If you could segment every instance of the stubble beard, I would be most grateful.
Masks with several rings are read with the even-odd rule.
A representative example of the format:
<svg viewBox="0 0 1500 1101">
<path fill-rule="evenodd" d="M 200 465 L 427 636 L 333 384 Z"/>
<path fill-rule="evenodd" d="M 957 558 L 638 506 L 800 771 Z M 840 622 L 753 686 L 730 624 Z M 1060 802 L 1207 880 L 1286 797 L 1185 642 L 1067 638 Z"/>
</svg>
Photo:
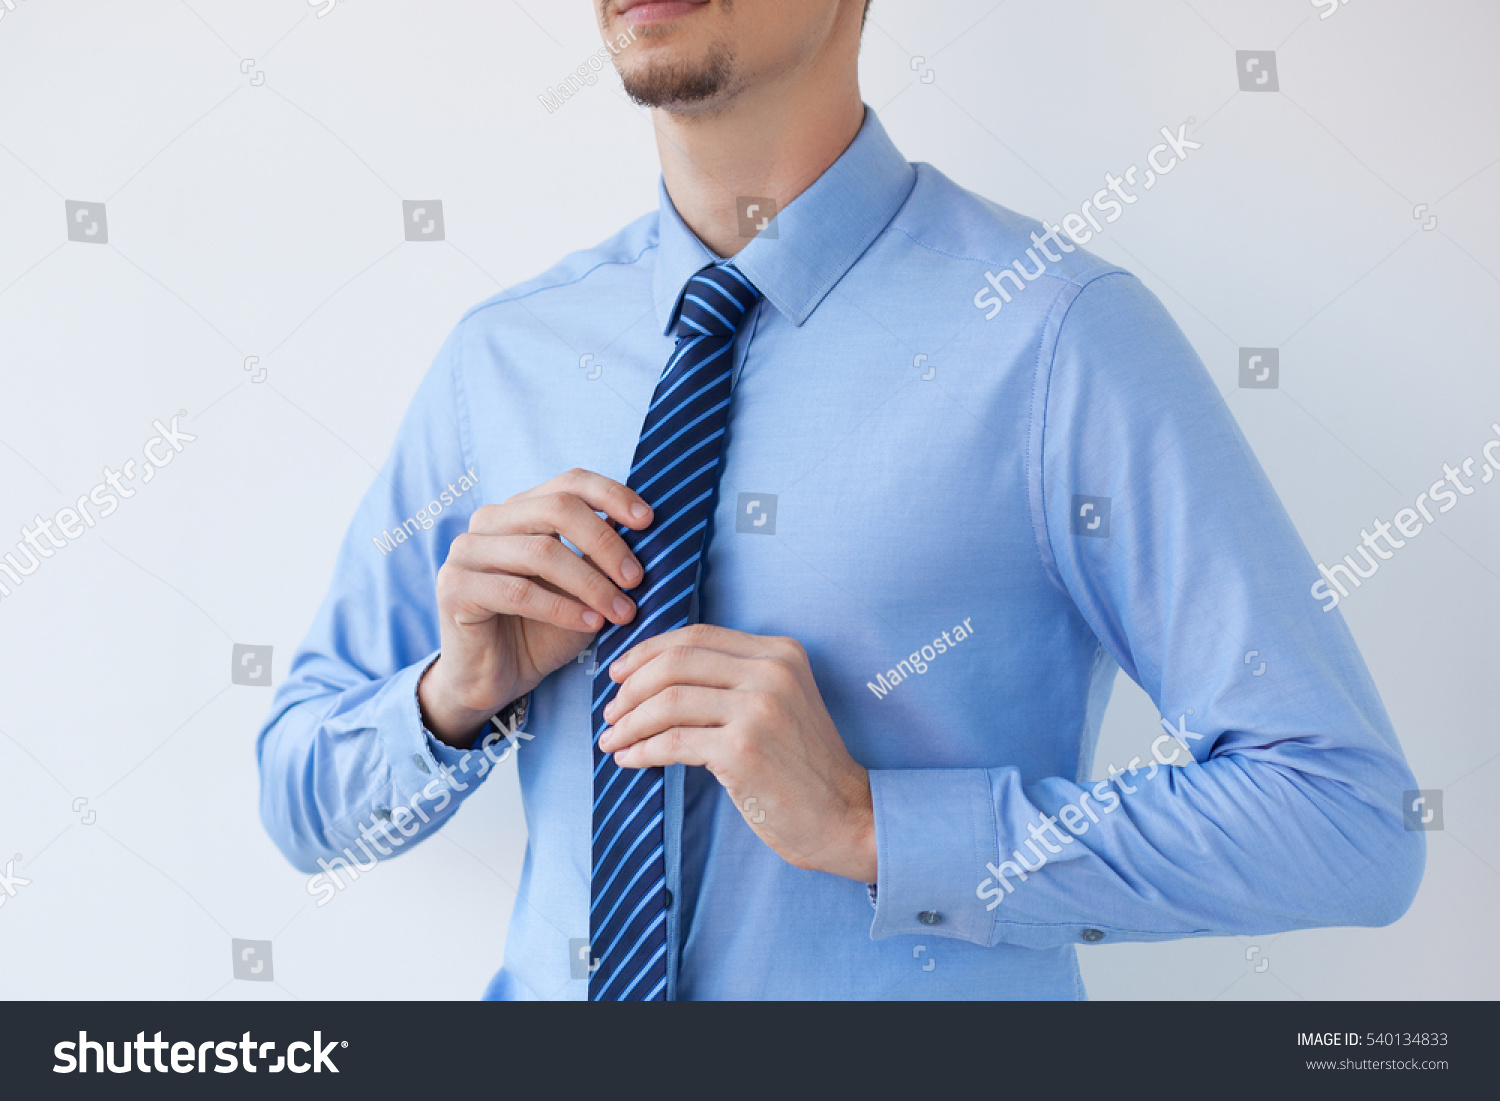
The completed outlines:
<svg viewBox="0 0 1500 1101">
<path fill-rule="evenodd" d="M 732 93 L 736 75 L 736 54 L 726 42 L 715 42 L 702 59 L 691 63 L 670 63 L 646 66 L 628 71 L 615 58 L 615 63 L 627 95 L 637 104 L 652 108 L 689 109 L 725 99 Z M 639 32 L 639 38 L 648 40 L 670 34 L 670 29 L 648 27 Z M 611 0 L 598 0 L 602 25 L 607 21 Z M 727 14 L 733 10 L 734 0 L 716 0 L 717 5 Z"/>
<path fill-rule="evenodd" d="M 677 62 L 620 70 L 624 90 L 635 103 L 649 108 L 678 109 L 690 108 L 722 100 L 732 88 L 736 70 L 734 52 L 726 43 L 715 43 L 701 60 L 691 63 Z"/>
</svg>

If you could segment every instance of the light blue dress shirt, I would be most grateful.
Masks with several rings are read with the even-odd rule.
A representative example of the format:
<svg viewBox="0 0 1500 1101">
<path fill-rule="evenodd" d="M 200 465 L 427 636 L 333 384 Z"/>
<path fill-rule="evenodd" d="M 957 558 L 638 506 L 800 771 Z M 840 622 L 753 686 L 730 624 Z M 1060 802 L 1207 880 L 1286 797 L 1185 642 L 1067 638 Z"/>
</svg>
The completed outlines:
<svg viewBox="0 0 1500 1101">
<path fill-rule="evenodd" d="M 871 772 L 878 850 L 878 887 L 789 866 L 755 836 L 730 798 L 699 770 L 667 770 L 670 998 L 1083 998 L 1075 945 L 1391 923 L 1410 905 L 1426 859 L 1422 834 L 1402 828 L 1401 795 L 1416 786 L 1345 622 L 1308 595 L 1318 572 L 1193 348 L 1136 278 L 900 154 L 870 111 L 855 142 L 734 261 L 765 296 L 739 334 L 725 468 L 699 595 L 702 619 L 742 631 L 800 639 L 826 704 L 852 756 Z M 648 400 L 672 349 L 676 306 L 687 279 L 715 258 L 686 227 L 663 190 L 659 211 L 465 315 L 419 388 L 384 467 L 352 520 L 325 603 L 278 691 L 259 743 L 263 822 L 291 862 L 308 873 L 369 852 L 372 820 L 412 845 L 443 824 L 493 769 L 498 749 L 453 750 L 423 730 L 414 687 L 439 646 L 434 577 L 473 511 L 581 466 L 624 482 Z M 585 998 L 572 956 L 588 931 L 590 844 L 589 663 L 554 672 L 531 696 L 515 752 L 529 833 L 523 879 L 491 998 Z M 1109 782 L 1089 782 L 1102 714 L 1120 668 L 1156 701 L 1164 733 Z"/>
</svg>

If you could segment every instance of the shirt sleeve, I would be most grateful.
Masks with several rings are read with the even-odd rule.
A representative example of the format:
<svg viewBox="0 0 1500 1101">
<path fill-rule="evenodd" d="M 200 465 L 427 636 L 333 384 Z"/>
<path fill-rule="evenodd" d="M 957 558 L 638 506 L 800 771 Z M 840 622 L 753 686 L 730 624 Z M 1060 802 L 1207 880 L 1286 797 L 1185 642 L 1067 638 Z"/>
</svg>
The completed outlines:
<svg viewBox="0 0 1500 1101">
<path fill-rule="evenodd" d="M 459 358 L 463 325 L 444 346 L 407 412 L 388 460 L 361 502 L 341 546 L 331 584 L 311 630 L 295 654 L 258 739 L 262 821 L 279 848 L 298 869 L 311 873 L 330 860 L 392 856 L 437 830 L 523 737 L 524 703 L 514 711 L 504 734 L 493 723 L 468 751 L 439 742 L 423 726 L 416 699 L 417 681 L 439 654 L 435 578 L 454 538 L 464 532 L 481 499 L 467 422 L 461 415 Z"/>
<path fill-rule="evenodd" d="M 1042 948 L 1069 943 L 1258 934 L 1318 926 L 1390 924 L 1406 912 L 1426 862 L 1423 835 L 1403 828 L 1401 794 L 1416 787 L 1373 683 L 1339 611 L 1326 612 L 1308 591 L 1318 572 L 1219 392 L 1165 309 L 1135 278 L 1116 270 L 1066 294 L 1042 343 L 1030 470 L 1033 526 L 1046 568 L 1094 631 L 1106 673 L 1116 664 L 1148 693 L 1162 717 L 1162 732 L 1142 757 L 1111 765 L 1112 778 L 1093 785 L 1078 777 L 1024 777 L 1015 768 L 872 771 L 880 888 L 872 937 L 911 933 Z"/>
</svg>

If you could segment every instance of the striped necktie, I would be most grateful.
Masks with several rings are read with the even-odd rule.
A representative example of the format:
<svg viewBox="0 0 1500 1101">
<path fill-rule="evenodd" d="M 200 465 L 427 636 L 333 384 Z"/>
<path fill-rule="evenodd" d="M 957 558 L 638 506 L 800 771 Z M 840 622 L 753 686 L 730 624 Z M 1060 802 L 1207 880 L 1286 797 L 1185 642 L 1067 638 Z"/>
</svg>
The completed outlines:
<svg viewBox="0 0 1500 1101">
<path fill-rule="evenodd" d="M 705 267 L 687 283 L 680 310 L 675 349 L 662 374 L 645 417 L 627 484 L 655 510 L 653 524 L 643 532 L 618 529 L 644 569 L 634 620 L 625 626 L 608 625 L 597 639 L 592 725 L 594 747 L 590 953 L 597 961 L 588 983 L 590 1000 L 664 1000 L 666 988 L 666 897 L 664 833 L 664 774 L 662 768 L 621 769 L 597 747 L 605 724 L 602 712 L 619 687 L 608 677 L 609 664 L 639 642 L 687 625 L 717 490 L 730 401 L 734 336 L 759 294 L 731 265 Z"/>
</svg>

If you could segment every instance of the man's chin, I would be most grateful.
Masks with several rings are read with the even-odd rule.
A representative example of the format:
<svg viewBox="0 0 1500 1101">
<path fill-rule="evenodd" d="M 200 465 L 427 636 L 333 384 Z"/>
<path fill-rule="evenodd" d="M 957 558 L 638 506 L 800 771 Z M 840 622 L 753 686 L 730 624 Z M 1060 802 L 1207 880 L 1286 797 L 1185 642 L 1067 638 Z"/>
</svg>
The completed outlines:
<svg viewBox="0 0 1500 1101">
<path fill-rule="evenodd" d="M 706 55 L 691 60 L 663 58 L 632 66 L 621 73 L 624 89 L 634 102 L 648 107 L 671 109 L 688 109 L 712 104 L 723 99 L 731 89 L 735 68 L 733 51 L 723 44 L 711 47 Z"/>
</svg>

